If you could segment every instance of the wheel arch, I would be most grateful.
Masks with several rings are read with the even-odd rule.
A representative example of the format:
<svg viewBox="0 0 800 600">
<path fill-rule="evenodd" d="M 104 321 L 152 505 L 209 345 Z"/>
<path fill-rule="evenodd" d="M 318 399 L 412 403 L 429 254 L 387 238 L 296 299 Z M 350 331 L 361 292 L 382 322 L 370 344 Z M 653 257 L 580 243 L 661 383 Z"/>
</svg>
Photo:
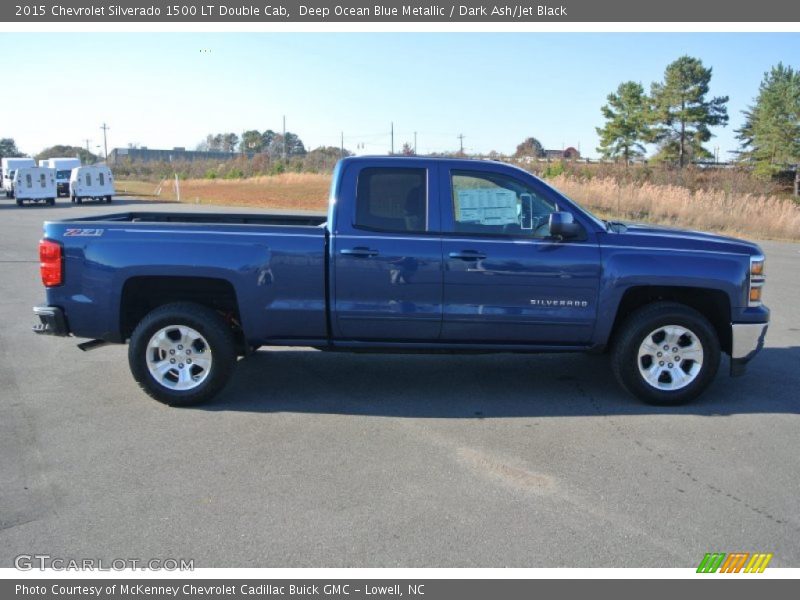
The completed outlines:
<svg viewBox="0 0 800 600">
<path fill-rule="evenodd" d="M 626 319 L 635 311 L 654 302 L 665 301 L 675 302 L 692 308 L 709 320 L 717 335 L 722 351 L 729 354 L 731 350 L 731 306 L 728 294 L 722 290 L 710 288 L 675 286 L 656 286 L 643 285 L 628 288 L 623 294 L 617 307 L 613 322 L 607 347 L 613 345 L 614 341 Z"/>
<path fill-rule="evenodd" d="M 177 302 L 191 302 L 221 313 L 236 335 L 237 342 L 242 338 L 241 315 L 236 289 L 233 284 L 226 279 L 213 277 L 148 275 L 130 277 L 123 284 L 120 298 L 119 323 L 120 336 L 123 341 L 128 339 L 137 325 L 151 311 L 161 306 Z"/>
</svg>

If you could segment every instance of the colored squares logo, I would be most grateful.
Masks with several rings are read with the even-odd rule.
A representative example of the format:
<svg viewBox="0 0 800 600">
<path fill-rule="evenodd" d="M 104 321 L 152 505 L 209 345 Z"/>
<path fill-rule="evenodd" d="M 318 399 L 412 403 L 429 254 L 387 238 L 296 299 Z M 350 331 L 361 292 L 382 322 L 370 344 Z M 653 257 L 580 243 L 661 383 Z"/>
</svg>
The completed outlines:
<svg viewBox="0 0 800 600">
<path fill-rule="evenodd" d="M 774 555 L 771 553 L 738 553 L 706 553 L 696 571 L 698 573 L 763 573 Z"/>
</svg>

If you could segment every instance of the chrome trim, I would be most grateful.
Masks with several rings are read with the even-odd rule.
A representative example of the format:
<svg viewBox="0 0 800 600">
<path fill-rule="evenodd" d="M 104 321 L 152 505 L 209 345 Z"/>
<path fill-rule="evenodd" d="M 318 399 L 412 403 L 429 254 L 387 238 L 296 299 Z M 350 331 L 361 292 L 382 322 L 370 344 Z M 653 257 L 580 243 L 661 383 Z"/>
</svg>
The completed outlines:
<svg viewBox="0 0 800 600">
<path fill-rule="evenodd" d="M 768 323 L 739 324 L 731 324 L 732 339 L 731 350 L 731 359 L 750 359 L 763 348 L 766 332 L 768 327 Z"/>
</svg>

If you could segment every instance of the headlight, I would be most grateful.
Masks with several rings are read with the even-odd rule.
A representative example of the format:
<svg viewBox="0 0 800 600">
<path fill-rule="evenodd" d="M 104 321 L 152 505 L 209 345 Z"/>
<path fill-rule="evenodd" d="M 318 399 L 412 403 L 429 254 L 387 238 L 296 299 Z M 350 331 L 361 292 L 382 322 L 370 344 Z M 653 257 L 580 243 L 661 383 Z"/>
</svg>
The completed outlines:
<svg viewBox="0 0 800 600">
<path fill-rule="evenodd" d="M 762 291 L 765 279 L 765 256 L 750 256 L 749 282 L 748 297 L 748 306 L 753 307 L 762 305 Z"/>
</svg>

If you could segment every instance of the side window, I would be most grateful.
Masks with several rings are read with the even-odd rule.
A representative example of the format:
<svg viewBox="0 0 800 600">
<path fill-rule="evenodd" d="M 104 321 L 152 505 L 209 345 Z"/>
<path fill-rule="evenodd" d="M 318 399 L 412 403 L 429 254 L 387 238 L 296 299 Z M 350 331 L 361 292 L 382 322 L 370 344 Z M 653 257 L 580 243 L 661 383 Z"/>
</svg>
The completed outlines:
<svg viewBox="0 0 800 600">
<path fill-rule="evenodd" d="M 26 174 L 26 184 L 28 188 L 31 188 L 32 186 L 32 178 L 31 174 Z"/>
<path fill-rule="evenodd" d="M 98 174 L 99 184 L 101 186 L 103 186 L 105 183 L 105 179 L 103 171 Z"/>
<path fill-rule="evenodd" d="M 392 232 L 422 232 L 426 230 L 427 222 L 427 181 L 425 169 L 405 168 L 365 168 L 360 172 L 357 185 L 355 227 Z"/>
<path fill-rule="evenodd" d="M 86 173 L 85 178 L 85 185 L 87 186 L 91 186 L 91 175 L 90 173 Z"/>
<path fill-rule="evenodd" d="M 548 222 L 550 213 L 557 211 L 556 206 L 520 181 L 508 176 L 490 173 L 466 171 L 451 171 L 452 201 L 456 232 L 484 234 L 541 237 L 549 236 Z"/>
</svg>

